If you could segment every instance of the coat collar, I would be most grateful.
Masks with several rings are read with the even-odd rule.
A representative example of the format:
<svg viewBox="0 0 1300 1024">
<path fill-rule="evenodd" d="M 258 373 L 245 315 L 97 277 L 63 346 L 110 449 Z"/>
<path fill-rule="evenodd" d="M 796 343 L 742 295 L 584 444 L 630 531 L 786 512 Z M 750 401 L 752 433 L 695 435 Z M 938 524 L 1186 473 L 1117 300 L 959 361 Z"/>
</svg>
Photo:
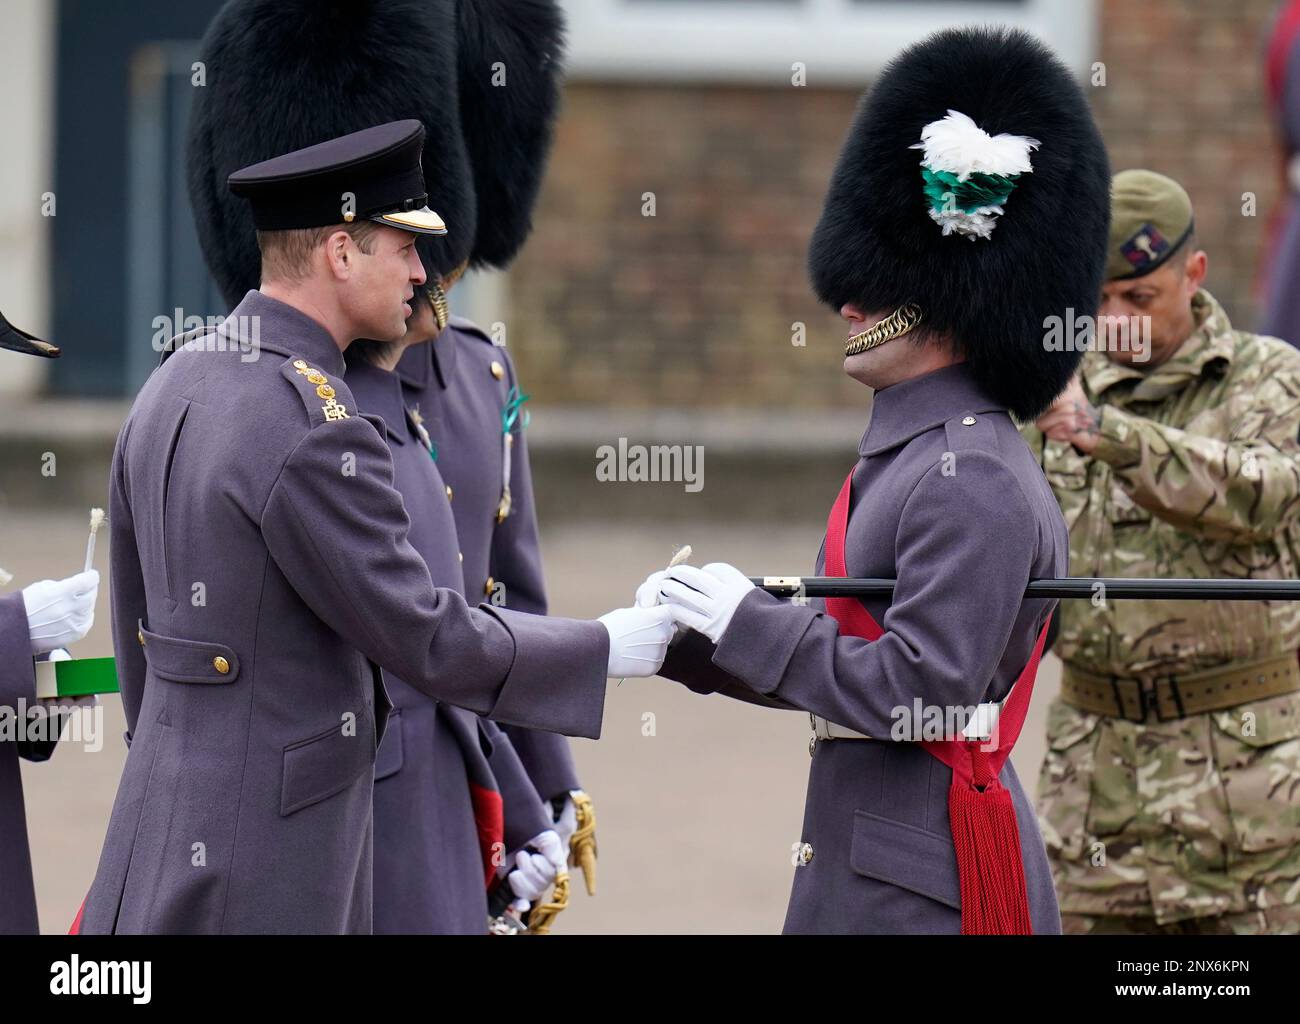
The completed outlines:
<svg viewBox="0 0 1300 1024">
<path fill-rule="evenodd" d="M 402 381 L 396 372 L 388 371 L 363 362 L 354 362 L 347 366 L 345 380 L 357 404 L 359 411 L 380 416 L 383 420 L 388 438 L 398 444 L 405 444 L 410 430 L 402 394 Z"/>
<path fill-rule="evenodd" d="M 874 395 L 870 421 L 859 446 L 859 454 L 865 458 L 899 446 L 963 413 L 1005 411 L 1005 406 L 990 397 L 980 385 L 968 363 L 958 363 L 877 391 Z"/>
<path fill-rule="evenodd" d="M 288 357 L 301 358 L 325 374 L 340 377 L 345 373 L 343 354 L 328 331 L 322 325 L 305 313 L 287 304 L 271 298 L 256 290 L 250 290 L 226 319 L 235 321 L 236 329 L 242 331 L 243 318 L 257 317 L 257 337 L 260 348 Z"/>
<path fill-rule="evenodd" d="M 448 326 L 433 341 L 409 347 L 400 358 L 396 371 L 403 384 L 417 391 L 423 391 L 435 384 L 443 390 L 449 388 L 455 369 L 457 345 L 452 326 Z"/>
</svg>

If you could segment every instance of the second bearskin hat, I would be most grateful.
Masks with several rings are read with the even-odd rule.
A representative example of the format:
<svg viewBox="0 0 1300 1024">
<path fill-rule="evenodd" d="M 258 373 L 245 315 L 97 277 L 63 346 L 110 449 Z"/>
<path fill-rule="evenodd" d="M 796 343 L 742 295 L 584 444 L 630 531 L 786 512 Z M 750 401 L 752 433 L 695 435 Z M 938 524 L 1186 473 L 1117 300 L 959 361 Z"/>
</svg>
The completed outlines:
<svg viewBox="0 0 1300 1024">
<path fill-rule="evenodd" d="M 416 244 L 429 275 L 446 273 L 466 262 L 474 243 L 476 206 L 469 161 L 460 126 L 456 58 L 456 9 L 453 0 L 231 0 L 215 15 L 199 50 L 205 82 L 196 89 L 186 148 L 188 186 L 200 242 L 206 261 L 226 301 L 234 306 L 260 280 L 260 258 L 248 204 L 227 191 L 227 177 L 236 170 L 284 153 L 379 124 L 411 118 L 421 121 L 426 131 L 422 161 L 429 205 L 447 224 L 446 236 L 421 235 Z"/>
</svg>

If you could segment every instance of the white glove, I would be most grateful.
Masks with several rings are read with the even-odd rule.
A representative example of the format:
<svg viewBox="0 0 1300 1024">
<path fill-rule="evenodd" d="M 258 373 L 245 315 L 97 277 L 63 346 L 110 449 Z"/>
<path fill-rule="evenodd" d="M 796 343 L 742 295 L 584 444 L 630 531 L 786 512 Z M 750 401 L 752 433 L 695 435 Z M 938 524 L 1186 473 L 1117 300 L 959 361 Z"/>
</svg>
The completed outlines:
<svg viewBox="0 0 1300 1024">
<path fill-rule="evenodd" d="M 95 569 L 59 581 L 45 580 L 29 585 L 22 592 L 28 619 L 31 647 L 34 656 L 77 642 L 88 633 L 93 623 L 99 576 Z"/>
<path fill-rule="evenodd" d="M 739 570 L 727 563 L 711 563 L 701 569 L 685 564 L 670 568 L 660 586 L 660 595 L 671 610 L 676 623 L 702 633 L 715 643 L 720 642 L 738 605 L 754 588 L 754 584 Z"/>
<path fill-rule="evenodd" d="M 649 608 L 622 608 L 607 613 L 598 619 L 610 635 L 610 646 L 607 671 L 608 677 L 648 677 L 654 675 L 660 668 L 666 655 L 668 644 L 674 633 L 673 615 L 666 607 Z"/>
<path fill-rule="evenodd" d="M 635 595 L 634 606 L 640 608 L 650 608 L 660 604 L 660 597 L 659 588 L 667 574 L 667 570 L 659 570 L 650 574 L 637 590 Z"/>
<path fill-rule="evenodd" d="M 555 881 L 558 874 L 564 870 L 565 860 L 563 845 L 557 833 L 548 829 L 532 839 L 515 856 L 516 866 L 506 878 L 516 896 L 510 907 L 520 913 L 527 912 L 532 901 L 539 899 Z"/>
</svg>

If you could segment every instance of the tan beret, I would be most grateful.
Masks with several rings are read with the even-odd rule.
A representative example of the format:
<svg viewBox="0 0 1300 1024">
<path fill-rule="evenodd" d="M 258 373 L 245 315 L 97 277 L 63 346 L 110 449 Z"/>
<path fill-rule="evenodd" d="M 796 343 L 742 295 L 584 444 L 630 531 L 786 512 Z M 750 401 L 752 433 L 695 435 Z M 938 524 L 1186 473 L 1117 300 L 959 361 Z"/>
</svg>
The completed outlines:
<svg viewBox="0 0 1300 1024">
<path fill-rule="evenodd" d="M 1193 227 L 1193 212 L 1188 194 L 1175 180 L 1148 170 L 1134 169 L 1119 172 L 1112 179 L 1112 215 L 1105 276 L 1108 281 L 1144 277 L 1164 264 L 1190 235 Z"/>
</svg>

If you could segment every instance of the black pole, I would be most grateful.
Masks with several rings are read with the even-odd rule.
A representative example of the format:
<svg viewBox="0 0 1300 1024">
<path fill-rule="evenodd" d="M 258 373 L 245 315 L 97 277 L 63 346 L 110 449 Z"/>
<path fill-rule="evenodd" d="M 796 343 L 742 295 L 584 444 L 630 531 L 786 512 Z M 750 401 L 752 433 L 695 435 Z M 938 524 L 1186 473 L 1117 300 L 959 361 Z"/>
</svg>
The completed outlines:
<svg viewBox="0 0 1300 1024">
<path fill-rule="evenodd" d="M 1055 579 L 1030 580 L 1024 594 L 1030 598 L 1089 599 L 1233 600 L 1300 600 L 1300 580 L 1109 578 L 1068 577 Z M 892 597 L 895 580 L 869 578 L 797 577 L 753 577 L 751 581 L 769 593 L 785 597 Z"/>
</svg>

